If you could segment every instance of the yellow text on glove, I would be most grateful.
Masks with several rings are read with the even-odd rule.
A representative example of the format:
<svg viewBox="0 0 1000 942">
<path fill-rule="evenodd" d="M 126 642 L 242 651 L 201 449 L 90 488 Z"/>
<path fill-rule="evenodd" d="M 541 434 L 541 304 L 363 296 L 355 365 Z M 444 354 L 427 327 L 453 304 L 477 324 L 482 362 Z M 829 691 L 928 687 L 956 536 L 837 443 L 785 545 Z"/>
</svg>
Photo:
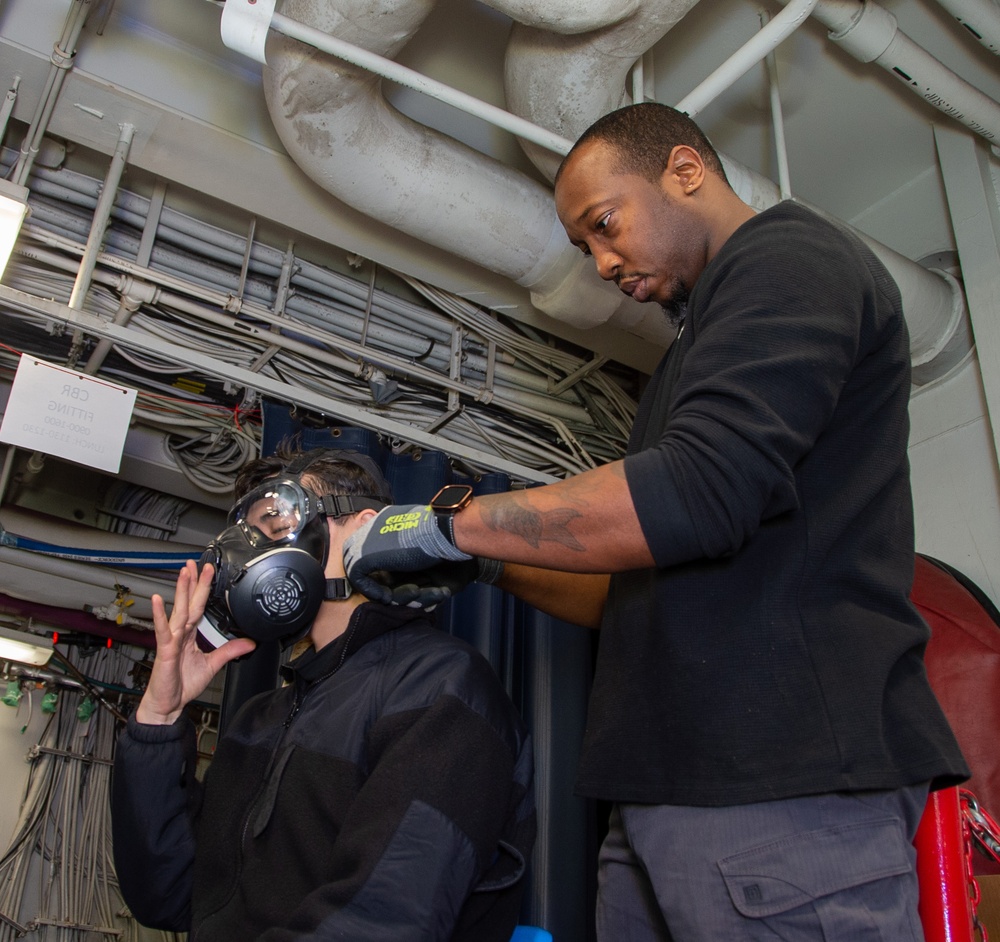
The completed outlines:
<svg viewBox="0 0 1000 942">
<path fill-rule="evenodd" d="M 379 531 L 380 535 L 392 532 L 397 532 L 418 526 L 423 515 L 420 511 L 411 513 L 399 514 L 387 517 Z"/>
</svg>

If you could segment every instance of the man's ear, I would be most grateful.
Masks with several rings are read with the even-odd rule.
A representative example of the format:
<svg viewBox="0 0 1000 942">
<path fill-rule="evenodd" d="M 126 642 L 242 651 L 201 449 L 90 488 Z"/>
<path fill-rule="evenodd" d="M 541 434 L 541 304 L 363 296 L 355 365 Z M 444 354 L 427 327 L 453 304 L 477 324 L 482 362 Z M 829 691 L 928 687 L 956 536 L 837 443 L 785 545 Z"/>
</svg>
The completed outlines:
<svg viewBox="0 0 1000 942">
<path fill-rule="evenodd" d="M 340 519 L 339 525 L 331 518 L 327 517 L 327 524 L 330 531 L 330 545 L 331 549 L 327 563 L 326 574 L 328 578 L 338 578 L 344 575 L 343 560 L 343 546 L 345 539 L 378 514 L 378 510 L 366 509 Z"/>
<path fill-rule="evenodd" d="M 341 518 L 337 522 L 332 518 L 327 518 L 328 524 L 331 528 L 331 537 L 335 534 L 341 541 L 377 515 L 378 511 L 371 509 L 364 509 L 348 516 Z"/>
<path fill-rule="evenodd" d="M 665 190 L 683 194 L 692 194 L 700 188 L 705 178 L 706 170 L 704 162 L 698 151 L 687 145 L 677 145 L 671 150 L 666 167 L 661 178 L 661 184 Z"/>
<path fill-rule="evenodd" d="M 379 511 L 369 508 L 359 511 L 355 516 L 355 520 L 358 528 L 359 527 L 377 515 Z"/>
</svg>

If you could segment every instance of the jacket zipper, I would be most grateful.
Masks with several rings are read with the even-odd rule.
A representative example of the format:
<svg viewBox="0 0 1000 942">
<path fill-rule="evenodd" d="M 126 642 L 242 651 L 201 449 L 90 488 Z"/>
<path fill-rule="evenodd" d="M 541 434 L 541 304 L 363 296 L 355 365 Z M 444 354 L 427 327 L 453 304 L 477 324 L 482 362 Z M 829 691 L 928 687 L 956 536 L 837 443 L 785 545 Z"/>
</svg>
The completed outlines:
<svg viewBox="0 0 1000 942">
<path fill-rule="evenodd" d="M 301 709 L 302 703 L 307 692 L 318 684 L 326 680 L 340 670 L 346 660 L 352 639 L 357 630 L 357 622 L 350 628 L 339 658 L 335 665 L 325 674 L 319 677 L 302 690 L 297 682 L 291 710 L 283 723 L 283 728 L 287 730 Z M 272 754 L 272 766 L 274 757 Z"/>
<path fill-rule="evenodd" d="M 267 770 L 262 779 L 262 786 L 247 811 L 241 834 L 241 848 L 243 847 L 249 827 L 261 795 L 266 793 L 269 779 L 273 771 L 289 728 L 300 711 L 305 698 L 309 691 L 339 671 L 345 663 L 353 637 L 357 630 L 357 622 L 350 629 L 340 656 L 337 661 L 326 674 L 320 676 L 306 686 L 300 685 L 297 678 L 292 708 L 282 725 L 284 731 L 272 751 Z"/>
</svg>

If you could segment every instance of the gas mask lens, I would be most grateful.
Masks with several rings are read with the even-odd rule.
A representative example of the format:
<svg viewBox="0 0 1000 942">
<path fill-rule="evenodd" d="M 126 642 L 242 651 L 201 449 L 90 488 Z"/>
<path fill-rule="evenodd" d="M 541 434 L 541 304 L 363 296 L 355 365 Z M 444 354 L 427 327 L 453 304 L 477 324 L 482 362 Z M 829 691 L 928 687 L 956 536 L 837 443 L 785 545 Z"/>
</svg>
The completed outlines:
<svg viewBox="0 0 1000 942">
<path fill-rule="evenodd" d="M 293 542 L 310 519 L 312 509 L 309 496 L 298 483 L 287 480 L 266 482 L 248 494 L 233 510 L 230 522 L 242 526 L 252 544 Z"/>
</svg>

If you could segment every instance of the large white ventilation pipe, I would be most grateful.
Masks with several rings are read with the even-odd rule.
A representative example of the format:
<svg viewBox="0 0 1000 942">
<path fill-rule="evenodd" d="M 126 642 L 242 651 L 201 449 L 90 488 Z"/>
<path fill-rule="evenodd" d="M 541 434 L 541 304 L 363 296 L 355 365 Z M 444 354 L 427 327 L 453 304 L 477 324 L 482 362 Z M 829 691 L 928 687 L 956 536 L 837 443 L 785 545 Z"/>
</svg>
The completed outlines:
<svg viewBox="0 0 1000 942">
<path fill-rule="evenodd" d="M 312 179 L 349 205 L 374 218 L 503 275 L 530 289 L 533 303 L 544 312 L 582 328 L 608 322 L 666 347 L 670 337 L 657 305 L 640 305 L 599 280 L 592 264 L 568 243 L 556 216 L 550 191 L 518 172 L 400 114 L 385 101 L 379 78 L 283 36 L 272 36 L 264 78 L 265 95 L 273 122 L 289 154 Z M 630 66 L 693 6 L 696 0 L 645 0 L 625 6 L 603 1 L 589 4 L 553 3 L 558 15 L 550 25 L 590 26 L 585 34 L 564 35 L 515 22 L 504 67 L 510 111 L 565 138 L 574 139 L 596 118 L 623 103 L 624 80 Z M 282 15 L 384 56 L 393 56 L 420 25 L 433 0 L 285 0 Z M 957 320 L 954 284 L 897 255 L 890 268 L 900 282 L 912 335 L 924 341 L 914 352 L 918 360 L 948 344 L 940 336 Z M 725 161 L 734 189 L 758 210 L 779 201 L 777 186 L 758 175 Z M 548 15 L 548 4 L 523 0 L 499 0 L 493 5 L 536 24 Z M 605 27 L 594 26 L 602 14 L 611 18 Z M 586 8 L 596 14 L 590 20 L 578 12 Z"/>
<path fill-rule="evenodd" d="M 349 205 L 385 223 L 495 271 L 528 288 L 537 307 L 555 317 L 586 327 L 604 323 L 621 304 L 620 292 L 600 280 L 581 254 L 570 246 L 556 216 L 550 190 L 530 178 L 402 115 L 384 99 L 379 78 L 283 36 L 273 36 L 267 52 L 269 67 L 264 70 L 265 97 L 276 128 L 289 154 L 310 178 Z M 397 52 L 416 30 L 432 6 L 430 0 L 383 0 L 374 4 L 367 0 L 286 0 L 281 14 L 389 58 Z M 650 339 L 668 342 L 662 324 Z M 644 310 L 631 323 L 646 317 Z"/>
<path fill-rule="evenodd" d="M 505 3 L 506 10 L 515 19 L 506 51 L 504 81 L 505 99 L 511 111 L 572 141 L 598 117 L 627 103 L 626 91 L 628 74 L 637 59 L 676 24 L 696 4 L 698 0 L 671 0 L 667 2 L 645 1 L 626 18 L 609 18 L 603 26 L 582 35 L 558 30 L 556 26 L 520 20 L 512 2 Z M 535 166 L 551 181 L 554 177 L 561 157 L 529 143 L 522 142 L 522 147 Z"/>
<path fill-rule="evenodd" d="M 621 104 L 627 66 L 646 51 L 649 34 L 641 12 L 600 32 L 596 41 L 587 41 L 588 37 L 555 36 L 538 29 L 514 26 L 508 46 L 505 68 L 505 97 L 512 111 L 535 124 L 557 131 L 561 136 L 574 140 L 597 118 Z M 857 232 L 886 266 L 900 287 L 909 330 L 915 382 L 926 383 L 945 374 L 965 357 L 972 346 L 971 331 L 961 287 L 945 272 L 932 272 L 861 233 Z M 760 210 L 776 204 L 782 197 L 776 183 L 720 153 L 730 185 L 745 202 Z M 560 159 L 523 140 L 522 147 L 539 169 L 552 179 Z M 859 0 L 821 0 L 814 13 L 824 6 L 828 17 L 837 7 L 849 23 L 862 4 Z M 679 19 L 683 12 L 674 5 L 669 16 Z M 860 28 L 857 37 L 867 33 L 868 25 Z"/>
</svg>

